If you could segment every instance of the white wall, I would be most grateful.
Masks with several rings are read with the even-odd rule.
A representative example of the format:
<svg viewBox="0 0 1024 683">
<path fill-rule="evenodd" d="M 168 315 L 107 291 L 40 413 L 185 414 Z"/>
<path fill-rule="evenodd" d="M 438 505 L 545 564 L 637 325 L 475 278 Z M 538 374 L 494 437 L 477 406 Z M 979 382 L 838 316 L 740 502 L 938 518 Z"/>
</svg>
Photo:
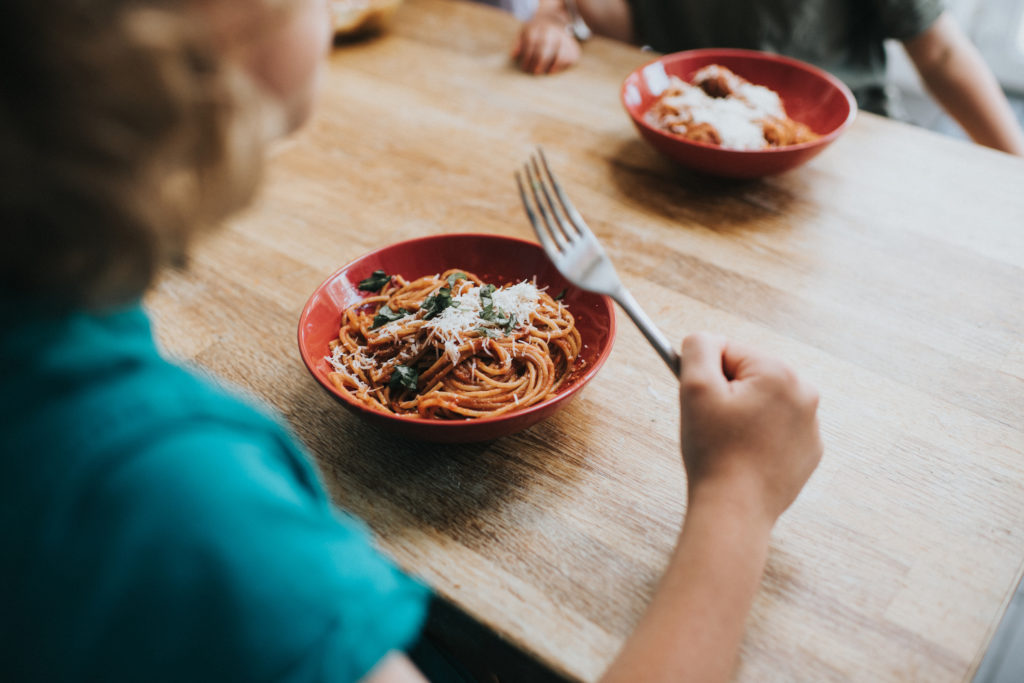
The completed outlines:
<svg viewBox="0 0 1024 683">
<path fill-rule="evenodd" d="M 976 45 L 1004 88 L 1013 93 L 1024 94 L 1024 0 L 946 0 L 951 12 L 960 26 Z M 902 90 L 923 93 L 923 89 L 914 69 L 901 45 L 891 40 L 886 46 L 889 61 L 889 81 Z"/>
</svg>

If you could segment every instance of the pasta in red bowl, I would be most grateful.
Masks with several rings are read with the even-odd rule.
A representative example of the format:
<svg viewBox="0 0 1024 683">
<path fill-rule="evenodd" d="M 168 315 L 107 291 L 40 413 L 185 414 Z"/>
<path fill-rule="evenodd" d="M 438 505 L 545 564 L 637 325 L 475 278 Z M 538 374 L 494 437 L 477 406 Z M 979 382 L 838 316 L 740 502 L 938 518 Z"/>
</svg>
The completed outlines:
<svg viewBox="0 0 1024 683">
<path fill-rule="evenodd" d="M 362 256 L 332 274 L 312 295 L 300 317 L 298 340 L 303 361 L 316 380 L 345 407 L 372 422 L 410 437 L 439 442 L 467 442 L 491 439 L 525 429 L 559 410 L 596 374 L 610 352 L 616 328 L 611 300 L 570 286 L 553 267 L 538 244 L 495 235 L 455 234 L 432 236 L 394 244 Z"/>
<path fill-rule="evenodd" d="M 808 161 L 829 146 L 854 120 L 858 107 L 850 90 L 835 76 L 802 61 L 758 51 L 713 48 L 686 51 L 666 55 L 638 68 L 625 79 L 621 92 L 622 103 L 642 138 L 663 155 L 692 169 L 712 175 L 739 178 L 752 178 L 784 172 Z"/>
</svg>

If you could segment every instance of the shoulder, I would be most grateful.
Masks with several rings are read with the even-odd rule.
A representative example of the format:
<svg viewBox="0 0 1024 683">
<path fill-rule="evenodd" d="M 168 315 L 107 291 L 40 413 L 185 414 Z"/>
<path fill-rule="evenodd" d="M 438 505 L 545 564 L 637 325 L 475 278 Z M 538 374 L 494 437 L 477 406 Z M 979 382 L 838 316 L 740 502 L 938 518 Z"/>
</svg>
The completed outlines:
<svg viewBox="0 0 1024 683">
<path fill-rule="evenodd" d="M 28 361 L 16 426 L 0 442 L 29 457 L 4 459 L 2 518 L 15 538 L 16 552 L 0 564 L 20 588 L 9 613 L 19 632 L 2 630 L 21 659 L 14 664 L 41 679 L 92 678 L 107 680 L 215 680 L 300 679 L 303 672 L 320 671 L 325 679 L 356 680 L 389 650 L 401 649 L 415 637 L 424 617 L 427 591 L 378 553 L 363 525 L 332 508 L 305 454 L 275 417 L 180 367 L 161 360 L 143 334 L 118 333 L 110 342 L 24 353 Z"/>
<path fill-rule="evenodd" d="M 138 674 L 155 661 L 164 663 L 163 680 L 181 680 L 286 678 L 293 680 L 318 679 L 357 680 L 388 652 L 406 647 L 416 637 L 425 615 L 427 593 L 424 587 L 406 576 L 375 549 L 366 530 L 356 520 L 335 511 L 295 478 L 276 445 L 220 425 L 191 425 L 141 448 L 94 483 L 76 505 L 89 516 L 70 523 L 58 561 L 77 570 L 74 583 L 47 586 L 68 600 L 59 606 L 78 618 L 87 614 L 92 649 L 81 653 L 86 670 Z M 75 585 L 88 587 L 86 594 L 75 594 Z"/>
<path fill-rule="evenodd" d="M 884 37 L 899 40 L 906 40 L 919 35 L 933 25 L 946 8 L 945 0 L 873 0 L 878 12 L 882 32 Z"/>
</svg>

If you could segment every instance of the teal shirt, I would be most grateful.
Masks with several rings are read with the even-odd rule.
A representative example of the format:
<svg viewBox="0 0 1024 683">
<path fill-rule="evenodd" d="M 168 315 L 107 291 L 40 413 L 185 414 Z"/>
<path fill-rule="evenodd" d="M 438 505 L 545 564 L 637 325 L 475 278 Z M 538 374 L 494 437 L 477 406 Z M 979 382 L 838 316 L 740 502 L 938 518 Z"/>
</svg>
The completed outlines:
<svg viewBox="0 0 1024 683">
<path fill-rule="evenodd" d="M 881 114 L 889 114 L 890 102 L 885 88 L 886 62 L 884 43 L 886 39 L 906 40 L 915 37 L 930 27 L 943 11 L 945 0 L 628 0 L 631 7 L 637 39 L 661 52 L 672 52 L 698 48 L 723 47 L 763 50 L 796 58 L 813 64 L 834 74 L 850 87 L 862 109 Z"/>
<path fill-rule="evenodd" d="M 145 314 L 138 307 L 109 314 L 40 315 L 0 299 L 0 573 L 0 667 L 11 679 L 58 681 L 354 681 L 365 675 L 386 652 L 410 646 L 425 619 L 427 591 L 376 552 L 361 524 L 332 508 L 308 460 L 285 429 L 266 414 L 159 357 Z"/>
</svg>

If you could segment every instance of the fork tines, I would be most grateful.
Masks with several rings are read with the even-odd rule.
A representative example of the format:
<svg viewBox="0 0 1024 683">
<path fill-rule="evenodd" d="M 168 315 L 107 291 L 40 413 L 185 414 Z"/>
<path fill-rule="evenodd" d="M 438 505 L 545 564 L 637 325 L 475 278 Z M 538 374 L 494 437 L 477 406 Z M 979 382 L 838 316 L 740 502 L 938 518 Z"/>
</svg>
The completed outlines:
<svg viewBox="0 0 1024 683">
<path fill-rule="evenodd" d="M 566 195 L 550 168 L 542 149 L 538 148 L 536 152 L 524 166 L 522 173 L 516 172 L 516 178 L 523 204 L 534 231 L 546 251 L 557 253 L 564 252 L 572 243 L 590 232 L 581 216 Z M 524 174 L 532 192 L 528 194 L 524 186 Z"/>
</svg>

